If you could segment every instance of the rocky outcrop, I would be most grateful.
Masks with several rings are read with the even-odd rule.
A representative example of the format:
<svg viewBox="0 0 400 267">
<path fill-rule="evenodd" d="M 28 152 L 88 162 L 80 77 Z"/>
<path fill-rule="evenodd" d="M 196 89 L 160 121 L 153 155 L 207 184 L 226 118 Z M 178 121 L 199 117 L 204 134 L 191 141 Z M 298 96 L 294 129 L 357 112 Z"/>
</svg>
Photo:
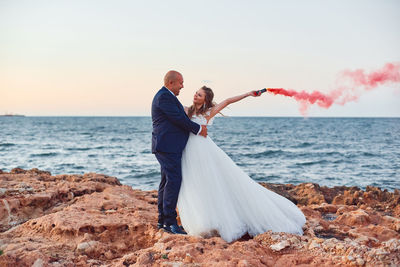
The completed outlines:
<svg viewBox="0 0 400 267">
<path fill-rule="evenodd" d="M 90 173 L 83 175 L 63 175 L 53 176 L 48 172 L 33 169 L 28 171 L 17 168 L 8 173 L 0 173 L 0 232 L 2 232 L 31 219 L 59 211 L 68 206 L 78 197 L 84 195 L 88 195 L 94 192 L 101 192 L 107 187 L 121 186 L 120 182 L 116 178 L 103 175 Z"/>
<path fill-rule="evenodd" d="M 281 194 L 295 202 L 300 207 L 307 218 L 303 236 L 281 233 L 266 232 L 255 237 L 245 236 L 234 242 L 228 243 L 218 237 L 205 238 L 190 236 L 172 235 L 156 228 L 157 208 L 157 192 L 136 190 L 126 185 L 121 185 L 117 179 L 100 174 L 68 175 L 53 176 L 49 173 L 35 169 L 27 171 L 16 168 L 9 173 L 0 172 L 0 266 L 182 266 L 331 266 L 335 265 L 352 266 L 387 266 L 400 264 L 400 218 L 399 214 L 400 194 L 398 190 L 394 192 L 383 191 L 374 187 L 369 187 L 364 191 L 358 188 L 338 187 L 332 188 L 322 187 L 316 184 L 287 185 L 263 184 L 267 188 Z"/>
</svg>

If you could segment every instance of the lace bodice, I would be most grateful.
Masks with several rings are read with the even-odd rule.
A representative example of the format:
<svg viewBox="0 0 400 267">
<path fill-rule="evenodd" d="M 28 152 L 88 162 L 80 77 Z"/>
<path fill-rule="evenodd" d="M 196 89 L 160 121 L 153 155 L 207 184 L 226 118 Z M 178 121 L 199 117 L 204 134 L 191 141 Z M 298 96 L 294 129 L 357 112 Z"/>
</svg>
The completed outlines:
<svg viewBox="0 0 400 267">
<path fill-rule="evenodd" d="M 214 117 L 209 120 L 208 124 L 207 123 L 207 118 L 206 120 L 205 116 L 201 115 L 193 115 L 191 119 L 194 122 L 200 124 L 198 125 L 211 125 L 213 124 Z M 209 115 L 210 113 L 210 111 L 208 111 L 207 110 L 206 115 Z"/>
</svg>

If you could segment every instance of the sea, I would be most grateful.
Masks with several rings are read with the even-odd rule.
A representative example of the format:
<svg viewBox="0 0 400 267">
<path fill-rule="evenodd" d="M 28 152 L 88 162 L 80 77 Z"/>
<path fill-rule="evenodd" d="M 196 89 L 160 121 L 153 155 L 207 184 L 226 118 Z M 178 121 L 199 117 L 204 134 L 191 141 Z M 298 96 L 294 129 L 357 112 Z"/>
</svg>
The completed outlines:
<svg viewBox="0 0 400 267">
<path fill-rule="evenodd" d="M 357 186 L 363 189 L 369 185 L 375 186 L 392 191 L 400 188 L 400 118 L 333 118 L 271 117 L 217 117 L 208 129 L 209 135 L 218 146 L 223 150 L 253 179 L 258 182 L 299 184 L 304 183 L 317 183 L 323 186 Z M 54 175 L 61 174 L 81 174 L 91 172 L 100 173 L 116 177 L 124 184 L 143 190 L 157 189 L 160 181 L 160 167 L 155 157 L 151 152 L 151 140 L 152 122 L 150 117 L 0 117 L 0 169 L 7 172 L 14 168 L 30 169 L 34 168 L 49 171 Z"/>
</svg>

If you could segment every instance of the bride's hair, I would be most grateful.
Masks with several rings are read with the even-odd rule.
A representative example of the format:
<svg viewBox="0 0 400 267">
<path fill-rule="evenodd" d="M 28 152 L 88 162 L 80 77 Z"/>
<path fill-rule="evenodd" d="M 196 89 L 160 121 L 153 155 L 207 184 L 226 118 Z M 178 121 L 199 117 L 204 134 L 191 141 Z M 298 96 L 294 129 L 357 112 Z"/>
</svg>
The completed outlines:
<svg viewBox="0 0 400 267">
<path fill-rule="evenodd" d="M 195 105 L 192 104 L 189 108 L 188 111 L 188 117 L 191 118 L 194 114 L 197 115 L 201 115 L 206 113 L 211 107 L 215 106 L 215 102 L 213 102 L 214 94 L 211 88 L 209 88 L 205 86 L 204 86 L 199 89 L 202 89 L 205 93 L 205 101 L 201 108 L 197 110 L 196 109 Z"/>
</svg>

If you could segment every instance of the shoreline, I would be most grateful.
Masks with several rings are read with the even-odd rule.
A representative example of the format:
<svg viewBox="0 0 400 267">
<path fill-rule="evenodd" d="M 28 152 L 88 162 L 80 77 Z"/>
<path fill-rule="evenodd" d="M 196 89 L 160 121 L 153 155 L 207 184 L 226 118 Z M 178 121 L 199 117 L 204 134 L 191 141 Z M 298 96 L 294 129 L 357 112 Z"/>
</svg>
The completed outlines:
<svg viewBox="0 0 400 267">
<path fill-rule="evenodd" d="M 32 266 L 32 264 L 48 266 L 171 266 L 175 264 L 186 266 L 210 266 L 225 265 L 250 266 L 341 265 L 375 266 L 380 265 L 400 265 L 400 192 L 397 188 L 392 192 L 368 185 L 364 191 L 356 187 L 339 186 L 331 188 L 310 183 L 296 185 L 259 183 L 265 187 L 289 199 L 298 205 L 307 218 L 303 236 L 268 231 L 253 238 L 246 236 L 232 243 L 227 243 L 218 236 L 205 238 L 190 236 L 172 235 L 156 229 L 157 213 L 157 192 L 134 189 L 127 185 L 122 185 L 117 178 L 101 174 L 91 173 L 80 175 L 59 175 L 53 176 L 48 172 L 35 169 L 27 170 L 13 169 L 9 172 L 0 171 L 0 255 L 0 266 Z"/>
<path fill-rule="evenodd" d="M 362 186 L 358 185 L 327 185 L 310 182 L 286 183 L 270 183 L 252 179 L 256 182 L 268 188 L 268 185 L 288 185 L 297 186 L 303 184 L 314 184 L 320 187 L 333 189 L 338 188 L 352 188 L 355 190 L 365 191 L 369 188 L 376 188 L 382 191 L 386 192 L 393 193 L 397 190 L 400 190 L 400 188 L 385 188 L 381 186 L 371 185 Z M 41 172 L 47 172 L 54 176 L 68 175 L 73 176 L 81 176 L 87 173 L 93 173 L 91 172 L 71 173 L 55 173 L 50 170 L 38 170 Z M 0 174 L 10 173 L 14 170 L 20 169 L 24 171 L 28 171 L 30 169 L 24 169 L 18 167 L 10 169 L 0 169 Z M 126 183 L 121 182 L 122 185 L 126 185 L 131 187 L 134 189 L 144 191 L 157 191 L 157 188 L 151 189 L 144 189 L 139 186 L 135 187 Z M 112 177 L 117 177 L 115 176 L 101 173 L 101 175 Z M 269 189 L 273 191 L 274 187 L 269 188 Z M 115 178 L 119 181 L 121 179 Z M 34 168 L 30 170 L 37 169 Z"/>
</svg>

